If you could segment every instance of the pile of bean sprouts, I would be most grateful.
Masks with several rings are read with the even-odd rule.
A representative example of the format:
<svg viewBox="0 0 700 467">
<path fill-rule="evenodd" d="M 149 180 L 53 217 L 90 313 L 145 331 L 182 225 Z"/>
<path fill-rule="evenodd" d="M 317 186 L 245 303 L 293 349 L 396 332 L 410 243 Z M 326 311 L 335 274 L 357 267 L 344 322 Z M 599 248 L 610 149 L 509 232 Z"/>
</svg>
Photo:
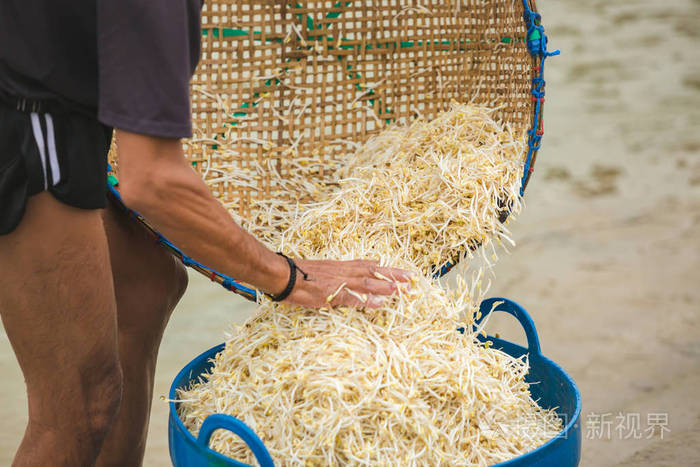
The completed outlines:
<svg viewBox="0 0 700 467">
<path fill-rule="evenodd" d="M 502 218 L 507 211 L 512 217 L 522 209 L 519 191 L 526 145 L 524 137 L 492 117 L 493 111 L 483 107 L 456 104 L 432 121 L 418 120 L 409 126 L 389 128 L 363 145 L 339 171 L 336 185 L 325 184 L 325 191 L 312 187 L 311 201 L 283 208 L 277 203 L 258 215 L 258 222 L 253 231 L 289 253 L 306 258 L 327 257 L 329 244 L 337 248 L 336 255 L 355 251 L 359 242 L 378 255 L 388 253 L 406 260 L 426 274 L 456 261 L 462 256 L 471 256 L 478 246 L 487 260 L 496 259 L 496 245 L 513 244 Z"/>
<path fill-rule="evenodd" d="M 257 206 L 247 227 L 274 247 L 305 258 L 351 259 L 372 257 L 415 272 L 414 281 L 377 310 L 329 306 L 319 311 L 261 300 L 256 315 L 228 336 L 224 350 L 215 357 L 213 368 L 191 387 L 178 392 L 179 416 L 195 436 L 207 416 L 219 412 L 240 418 L 258 434 L 278 465 L 488 465 L 508 460 L 535 449 L 561 431 L 562 425 L 554 410 L 541 409 L 532 398 L 524 378 L 528 370 L 527 357 L 515 358 L 476 340 L 480 330 L 472 327 L 485 291 L 482 271 L 456 277 L 457 286 L 449 290 L 432 277 L 433 270 L 458 257 L 471 256 L 476 246 L 495 255 L 495 245 L 511 241 L 501 220 L 504 209 L 515 215 L 521 208 L 519 193 L 525 139 L 493 119 L 491 110 L 458 104 L 431 122 L 420 120 L 407 127 L 390 128 L 366 143 L 332 180 L 289 179 L 278 181 L 301 190 L 295 202 L 275 200 Z M 211 448 L 237 460 L 254 464 L 252 453 L 237 436 L 220 429 L 211 440 Z"/>
<path fill-rule="evenodd" d="M 505 247 L 513 244 L 503 219 L 506 214 L 513 218 L 521 211 L 520 184 L 526 147 L 526 135 L 494 119 L 494 109 L 474 105 L 453 103 L 450 110 L 429 121 L 419 118 L 411 125 L 389 127 L 343 159 L 331 157 L 326 150 L 336 151 L 339 141 L 304 156 L 299 155 L 292 143 L 286 158 L 272 158 L 239 167 L 211 167 L 202 175 L 213 188 L 221 182 L 256 190 L 258 181 L 264 178 L 270 180 L 267 196 L 255 199 L 245 208 L 246 216 L 241 215 L 240 199 L 224 203 L 238 222 L 270 247 L 306 258 L 322 257 L 329 242 L 336 244 L 342 253 L 353 251 L 355 243 L 361 240 L 380 254 L 389 251 L 407 259 L 425 273 L 438 270 L 447 263 L 455 264 L 462 256 L 472 257 L 477 247 L 487 261 L 497 259 L 497 246 Z M 220 152 L 232 151 L 225 137 L 216 141 Z M 261 146 L 270 147 L 272 143 L 260 140 Z"/>
<path fill-rule="evenodd" d="M 402 290 L 390 303 L 375 311 L 343 307 L 317 311 L 264 301 L 255 316 L 229 336 L 224 350 L 216 356 L 211 373 L 202 377 L 199 384 L 178 393 L 180 418 L 195 436 L 205 418 L 214 413 L 226 413 L 241 419 L 259 435 L 278 465 L 489 465 L 521 455 L 543 444 L 561 431 L 561 423 L 554 411 L 541 409 L 531 398 L 524 376 L 529 368 L 525 357 L 518 359 L 478 342 L 470 324 L 483 293 L 479 276 L 450 294 L 431 280 L 417 275 L 410 289 Z M 221 429 L 211 440 L 211 448 L 237 460 L 254 464 L 253 456 L 238 437 Z M 468 329 L 464 335 L 455 330 L 462 325 Z"/>
</svg>

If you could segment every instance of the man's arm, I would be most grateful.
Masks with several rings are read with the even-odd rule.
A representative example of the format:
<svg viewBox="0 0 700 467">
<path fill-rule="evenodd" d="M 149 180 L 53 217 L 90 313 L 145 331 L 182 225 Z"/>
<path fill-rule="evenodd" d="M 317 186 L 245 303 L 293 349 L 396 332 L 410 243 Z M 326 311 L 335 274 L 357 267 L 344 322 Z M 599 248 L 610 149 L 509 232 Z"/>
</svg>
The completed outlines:
<svg viewBox="0 0 700 467">
<path fill-rule="evenodd" d="M 144 215 L 153 225 L 188 255 L 213 268 L 254 286 L 266 293 L 278 294 L 286 288 L 290 273 L 286 260 L 270 250 L 236 224 L 226 210 L 212 195 L 202 179 L 189 165 L 184 156 L 180 140 L 154 137 L 117 130 L 117 139 L 121 194 L 126 204 Z M 286 301 L 295 304 L 316 307 L 327 305 L 326 298 L 332 294 L 344 283 L 350 289 L 369 296 L 367 306 L 376 307 L 382 303 L 382 297 L 396 292 L 396 284 L 376 279 L 375 272 L 406 282 L 409 277 L 406 272 L 391 268 L 381 268 L 373 261 L 297 261 L 298 266 L 310 275 L 308 282 L 299 277 L 292 293 Z M 334 305 L 358 305 L 362 304 L 355 296 L 342 291 L 333 301 Z"/>
</svg>

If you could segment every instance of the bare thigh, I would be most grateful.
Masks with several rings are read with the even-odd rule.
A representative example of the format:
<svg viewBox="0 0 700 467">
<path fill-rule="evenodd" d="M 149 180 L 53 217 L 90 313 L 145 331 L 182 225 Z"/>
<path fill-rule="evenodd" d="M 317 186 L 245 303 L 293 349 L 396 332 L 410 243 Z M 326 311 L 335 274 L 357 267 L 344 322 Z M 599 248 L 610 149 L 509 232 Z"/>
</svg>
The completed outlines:
<svg viewBox="0 0 700 467">
<path fill-rule="evenodd" d="M 16 459 L 17 464 L 83 465 L 93 463 L 118 407 L 121 389 L 118 354 L 116 309 L 106 236 L 99 211 L 80 210 L 62 204 L 45 192 L 29 198 L 26 213 L 19 227 L 9 235 L 0 236 L 0 315 L 26 381 L 29 406 L 29 424 Z"/>
</svg>

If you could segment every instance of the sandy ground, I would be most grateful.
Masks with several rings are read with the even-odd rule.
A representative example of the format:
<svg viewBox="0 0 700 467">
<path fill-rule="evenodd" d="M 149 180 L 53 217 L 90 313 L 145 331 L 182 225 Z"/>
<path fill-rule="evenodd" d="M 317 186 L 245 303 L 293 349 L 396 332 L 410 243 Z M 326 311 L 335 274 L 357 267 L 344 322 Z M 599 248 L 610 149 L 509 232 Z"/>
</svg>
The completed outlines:
<svg viewBox="0 0 700 467">
<path fill-rule="evenodd" d="M 547 77 L 546 133 L 535 176 L 527 193 L 527 208 L 513 228 L 518 247 L 498 264 L 492 294 L 513 298 L 530 310 L 538 327 L 544 353 L 562 365 L 575 379 L 583 393 L 583 466 L 700 465 L 700 303 L 700 48 L 700 0 L 586 0 L 539 1 L 552 46 L 560 47 L 565 53 L 549 62 Z M 145 466 L 167 466 L 167 406 L 157 398 L 166 393 L 172 377 L 196 354 L 222 341 L 227 324 L 245 319 L 252 306 L 193 275 L 190 288 L 169 325 L 161 351 L 156 382 L 156 393 Z M 24 430 L 26 404 L 23 381 L 4 332 L 0 329 L 0 370 L 5 388 L 0 406 L 0 465 L 8 464 Z M 637 413 L 643 432 L 651 415 L 660 414 L 667 431 L 635 439 L 617 431 L 620 412 L 629 422 L 620 428 L 630 429 Z M 506 319 L 494 319 L 489 328 L 522 343 L 522 332 Z M 610 437 L 595 430 L 597 422 L 603 430 L 610 420 Z"/>
</svg>

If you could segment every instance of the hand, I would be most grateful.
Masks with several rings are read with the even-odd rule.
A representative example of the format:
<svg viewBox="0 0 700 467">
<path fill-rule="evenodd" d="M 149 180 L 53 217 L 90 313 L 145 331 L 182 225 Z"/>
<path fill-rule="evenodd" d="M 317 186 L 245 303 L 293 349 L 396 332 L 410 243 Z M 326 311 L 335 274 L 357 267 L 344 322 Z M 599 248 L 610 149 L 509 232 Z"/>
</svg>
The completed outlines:
<svg viewBox="0 0 700 467">
<path fill-rule="evenodd" d="M 360 306 L 372 308 L 377 308 L 383 305 L 387 297 L 398 291 L 399 283 L 407 283 L 411 277 L 411 273 L 400 269 L 379 266 L 378 262 L 361 260 L 351 261 L 332 261 L 328 260 L 318 261 L 296 259 L 295 264 L 309 276 L 306 281 L 302 274 L 298 272 L 296 283 L 290 295 L 284 302 L 292 304 L 318 308 L 326 306 Z"/>
</svg>

